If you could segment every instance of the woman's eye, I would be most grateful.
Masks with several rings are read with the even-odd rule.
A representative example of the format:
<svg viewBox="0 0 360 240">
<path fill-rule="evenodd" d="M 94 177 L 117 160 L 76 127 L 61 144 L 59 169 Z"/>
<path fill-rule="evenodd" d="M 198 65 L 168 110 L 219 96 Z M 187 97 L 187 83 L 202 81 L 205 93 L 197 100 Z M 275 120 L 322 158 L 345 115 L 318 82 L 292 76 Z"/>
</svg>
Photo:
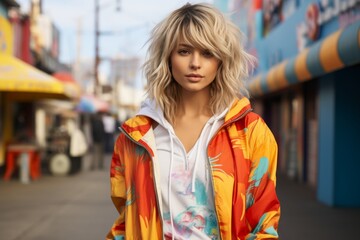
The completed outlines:
<svg viewBox="0 0 360 240">
<path fill-rule="evenodd" d="M 177 52 L 181 55 L 186 55 L 190 53 L 188 50 L 184 49 L 181 49 Z"/>
<path fill-rule="evenodd" d="M 210 58 L 214 56 L 210 51 L 205 51 L 202 53 L 204 57 Z"/>
</svg>

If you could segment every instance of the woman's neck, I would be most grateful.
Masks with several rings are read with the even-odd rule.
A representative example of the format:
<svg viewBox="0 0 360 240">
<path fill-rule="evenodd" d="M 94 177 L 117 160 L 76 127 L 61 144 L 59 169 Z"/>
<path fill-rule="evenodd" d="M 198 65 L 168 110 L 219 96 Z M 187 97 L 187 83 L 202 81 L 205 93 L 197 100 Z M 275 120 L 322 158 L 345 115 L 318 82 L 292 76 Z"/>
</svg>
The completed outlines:
<svg viewBox="0 0 360 240">
<path fill-rule="evenodd" d="M 191 93 L 186 93 L 186 92 L 182 94 L 181 102 L 180 100 L 176 114 L 175 113 L 176 117 L 183 117 L 185 116 L 193 118 L 204 116 L 211 117 L 212 113 L 211 114 L 211 110 L 209 107 L 210 94 L 202 92 L 196 93 L 195 94 Z"/>
</svg>

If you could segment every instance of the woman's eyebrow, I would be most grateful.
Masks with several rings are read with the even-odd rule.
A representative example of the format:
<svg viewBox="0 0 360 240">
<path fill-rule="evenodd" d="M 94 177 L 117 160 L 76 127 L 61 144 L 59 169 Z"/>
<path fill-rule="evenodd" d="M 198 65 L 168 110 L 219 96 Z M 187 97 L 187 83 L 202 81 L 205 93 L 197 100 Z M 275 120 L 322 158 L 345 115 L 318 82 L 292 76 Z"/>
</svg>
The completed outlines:
<svg viewBox="0 0 360 240">
<path fill-rule="evenodd" d="M 195 48 L 193 46 L 185 43 L 181 43 L 180 42 L 179 47 Z"/>
</svg>

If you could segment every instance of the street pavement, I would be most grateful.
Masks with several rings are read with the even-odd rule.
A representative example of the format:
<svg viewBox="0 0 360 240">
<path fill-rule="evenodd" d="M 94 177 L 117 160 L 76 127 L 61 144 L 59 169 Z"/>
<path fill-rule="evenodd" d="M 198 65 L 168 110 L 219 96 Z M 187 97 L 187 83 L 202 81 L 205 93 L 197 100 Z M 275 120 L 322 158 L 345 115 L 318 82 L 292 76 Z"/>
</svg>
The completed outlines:
<svg viewBox="0 0 360 240">
<path fill-rule="evenodd" d="M 117 215 L 109 196 L 110 190 L 108 169 L 111 157 L 107 156 L 105 170 L 83 171 L 74 175 L 65 177 L 59 177 L 44 175 L 38 180 L 24 185 L 16 178 L 8 182 L 0 181 L 0 239 L 13 240 L 76 240 L 97 240 L 104 239 L 106 234 Z M 356 232 L 357 221 L 360 217 L 360 209 L 331 208 L 316 201 L 315 192 L 305 185 L 290 181 L 285 177 L 279 176 L 277 186 L 279 198 L 281 202 L 282 212 L 279 229 L 280 239 L 298 240 L 311 239 L 317 240 L 348 239 L 353 239 Z"/>
<path fill-rule="evenodd" d="M 278 176 L 277 187 L 278 196 L 281 204 L 281 219 L 279 225 L 279 231 L 280 239 L 291 240 L 332 240 L 355 239 L 360 239 L 357 237 L 357 228 L 360 217 L 360 208 L 336 208 L 327 206 L 316 200 L 316 192 L 307 185 L 298 183 L 283 176 Z"/>
<path fill-rule="evenodd" d="M 56 177 L 48 175 L 44 175 L 38 180 L 27 184 L 23 184 L 15 178 L 8 182 L 0 181 L 0 240 L 62 240 L 91 240 L 104 239 L 113 222 L 116 218 L 116 209 L 114 208 L 110 198 L 110 189 L 108 168 L 110 159 L 107 157 L 105 166 L 105 170 L 85 171 L 66 177 Z"/>
</svg>

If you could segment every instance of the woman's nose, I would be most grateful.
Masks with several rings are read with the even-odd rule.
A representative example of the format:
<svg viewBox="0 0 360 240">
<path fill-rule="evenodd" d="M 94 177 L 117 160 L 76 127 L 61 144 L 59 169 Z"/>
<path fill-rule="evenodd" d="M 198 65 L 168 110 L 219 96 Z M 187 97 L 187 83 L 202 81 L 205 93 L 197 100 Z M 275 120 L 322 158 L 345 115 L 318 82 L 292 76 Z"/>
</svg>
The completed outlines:
<svg viewBox="0 0 360 240">
<path fill-rule="evenodd" d="M 190 67 L 191 69 L 195 69 L 195 70 L 200 68 L 200 54 L 196 52 L 195 51 L 192 55 L 192 57 L 190 63 Z"/>
</svg>

